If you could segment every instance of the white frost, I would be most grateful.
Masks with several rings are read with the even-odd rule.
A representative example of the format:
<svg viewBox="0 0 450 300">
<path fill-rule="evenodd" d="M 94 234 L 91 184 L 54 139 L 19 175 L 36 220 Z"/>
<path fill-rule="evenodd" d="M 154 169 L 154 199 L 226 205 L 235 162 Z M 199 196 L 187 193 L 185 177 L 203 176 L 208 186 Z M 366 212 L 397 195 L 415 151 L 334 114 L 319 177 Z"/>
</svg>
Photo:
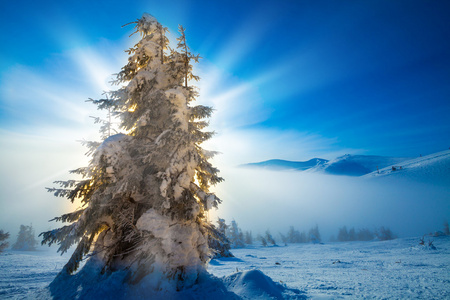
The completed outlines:
<svg viewBox="0 0 450 300">
<path fill-rule="evenodd" d="M 176 112 L 174 114 L 175 119 L 180 122 L 180 128 L 185 131 L 188 131 L 188 110 L 186 97 L 183 93 L 183 91 L 179 88 L 175 88 L 177 89 L 171 89 L 166 91 L 165 93 L 167 97 L 173 104 L 176 108 Z"/>
<path fill-rule="evenodd" d="M 181 266 L 194 266 L 201 265 L 202 263 L 199 258 L 199 251 L 198 247 L 202 245 L 206 245 L 206 241 L 200 233 L 198 226 L 195 222 L 187 222 L 184 224 L 175 223 L 171 218 L 160 214 L 155 209 L 150 209 L 141 216 L 137 222 L 136 227 L 140 230 L 148 231 L 157 238 L 161 240 L 162 249 L 166 252 L 162 255 L 167 259 L 170 266 L 174 268 Z"/>
</svg>

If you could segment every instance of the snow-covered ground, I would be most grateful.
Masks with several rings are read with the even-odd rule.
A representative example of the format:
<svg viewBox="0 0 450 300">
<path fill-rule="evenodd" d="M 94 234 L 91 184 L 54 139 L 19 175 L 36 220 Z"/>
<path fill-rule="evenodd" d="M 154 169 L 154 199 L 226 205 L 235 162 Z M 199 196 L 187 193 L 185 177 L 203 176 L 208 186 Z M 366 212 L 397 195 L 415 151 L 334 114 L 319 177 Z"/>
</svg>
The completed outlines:
<svg viewBox="0 0 450 300">
<path fill-rule="evenodd" d="M 223 276 L 235 271 L 257 268 L 277 282 L 283 282 L 288 287 L 300 289 L 313 299 L 369 299 L 450 299 L 450 237 L 432 238 L 437 249 L 433 250 L 418 244 L 420 238 L 406 238 L 388 241 L 358 242 L 352 242 L 321 244 L 291 244 L 287 246 L 271 247 L 260 247 L 233 250 L 236 259 L 222 259 L 212 261 L 208 270 L 217 276 Z"/>
<path fill-rule="evenodd" d="M 47 286 L 59 272 L 70 257 L 66 254 L 62 256 L 53 251 L 44 251 L 6 251 L 0 254 L 0 299 L 20 299 L 28 293 Z"/>
<path fill-rule="evenodd" d="M 389 241 L 357 242 L 319 244 L 291 244 L 287 246 L 271 247 L 254 246 L 249 248 L 232 250 L 236 258 L 212 260 L 208 268 L 209 272 L 219 277 L 236 273 L 237 271 L 260 270 L 274 280 L 301 292 L 293 294 L 292 298 L 335 299 L 371 298 L 378 299 L 450 299 L 450 237 L 425 238 L 425 242 L 432 238 L 437 249 L 433 250 L 426 246 L 420 246 L 418 238 L 405 238 Z M 0 255 L 0 299 L 20 299 L 49 284 L 68 259 L 67 255 L 61 256 L 53 252 L 18 252 L 8 251 Z M 256 297 L 251 289 L 264 288 L 260 278 L 255 281 L 251 281 L 256 274 L 251 272 L 245 272 L 224 278 L 226 286 L 238 289 L 245 289 L 249 299 Z"/>
</svg>

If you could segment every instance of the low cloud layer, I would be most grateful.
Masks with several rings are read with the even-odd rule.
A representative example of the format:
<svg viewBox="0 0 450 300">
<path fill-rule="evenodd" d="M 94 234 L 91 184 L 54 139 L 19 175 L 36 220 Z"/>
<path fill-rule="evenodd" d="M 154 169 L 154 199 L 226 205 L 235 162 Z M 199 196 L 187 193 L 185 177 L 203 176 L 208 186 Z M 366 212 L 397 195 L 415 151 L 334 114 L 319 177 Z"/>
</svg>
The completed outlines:
<svg viewBox="0 0 450 300">
<path fill-rule="evenodd" d="M 450 207 L 450 191 L 444 186 L 392 180 L 371 180 L 353 177 L 324 175 L 304 172 L 288 172 L 231 168 L 222 172 L 226 180 L 217 188 L 217 192 L 224 202 L 221 207 L 215 214 L 230 221 L 234 218 L 243 230 L 251 230 L 255 233 L 271 229 L 273 233 L 284 232 L 291 226 L 301 230 L 307 230 L 317 224 L 323 236 L 327 239 L 332 235 L 336 235 L 338 228 L 342 226 L 373 229 L 383 226 L 389 227 L 400 236 L 417 236 L 442 229 L 444 220 L 449 217 Z"/>
</svg>

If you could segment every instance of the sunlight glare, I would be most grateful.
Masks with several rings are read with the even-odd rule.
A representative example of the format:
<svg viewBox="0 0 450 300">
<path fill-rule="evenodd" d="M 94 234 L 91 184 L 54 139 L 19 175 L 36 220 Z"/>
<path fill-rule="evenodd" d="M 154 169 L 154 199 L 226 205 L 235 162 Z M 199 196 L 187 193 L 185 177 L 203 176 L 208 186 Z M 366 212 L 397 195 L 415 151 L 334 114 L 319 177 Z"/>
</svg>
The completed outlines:
<svg viewBox="0 0 450 300">
<path fill-rule="evenodd" d="M 113 87 L 110 83 L 113 72 L 114 73 L 121 68 L 116 67 L 110 60 L 108 61 L 97 51 L 90 49 L 78 49 L 73 53 L 72 57 L 75 62 L 78 66 L 81 72 L 88 78 L 89 78 L 88 82 L 92 84 L 94 88 L 100 91 L 105 91 L 109 90 Z"/>
</svg>

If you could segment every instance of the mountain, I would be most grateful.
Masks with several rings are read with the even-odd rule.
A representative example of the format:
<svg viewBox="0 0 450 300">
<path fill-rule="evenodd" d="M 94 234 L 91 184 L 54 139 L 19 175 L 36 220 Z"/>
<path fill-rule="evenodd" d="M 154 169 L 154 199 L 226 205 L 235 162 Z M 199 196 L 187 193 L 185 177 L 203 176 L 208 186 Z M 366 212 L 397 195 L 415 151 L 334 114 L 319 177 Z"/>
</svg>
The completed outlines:
<svg viewBox="0 0 450 300">
<path fill-rule="evenodd" d="M 276 159 L 269 160 L 261 162 L 244 164 L 240 166 L 242 167 L 261 168 L 273 170 L 287 170 L 304 171 L 324 173 L 334 175 L 361 176 L 386 167 L 398 164 L 402 162 L 411 159 L 409 158 L 377 156 L 355 155 L 347 154 L 330 161 L 326 160 L 327 159 L 316 158 L 306 161 L 291 161 Z"/>
<path fill-rule="evenodd" d="M 335 175 L 357 176 L 361 176 L 372 172 L 377 170 L 377 168 L 380 169 L 398 164 L 412 158 L 396 157 L 377 156 L 369 155 L 351 155 L 347 154 L 337 158 L 328 162 L 322 166 L 320 166 L 310 171 L 315 171 Z"/>
<path fill-rule="evenodd" d="M 394 167 L 390 166 L 368 174 L 363 177 L 367 178 L 396 178 L 409 179 L 422 182 L 427 182 L 435 184 L 441 184 L 450 186 L 450 150 L 446 150 L 421 157 L 404 161 L 400 164 Z"/>
<path fill-rule="evenodd" d="M 242 167 L 257 168 L 261 168 L 273 170 L 291 170 L 304 171 L 313 168 L 317 168 L 325 164 L 329 161 L 324 159 L 318 158 L 314 158 L 307 161 L 290 161 L 278 159 L 274 159 L 261 162 L 244 164 L 240 166 Z"/>
</svg>

